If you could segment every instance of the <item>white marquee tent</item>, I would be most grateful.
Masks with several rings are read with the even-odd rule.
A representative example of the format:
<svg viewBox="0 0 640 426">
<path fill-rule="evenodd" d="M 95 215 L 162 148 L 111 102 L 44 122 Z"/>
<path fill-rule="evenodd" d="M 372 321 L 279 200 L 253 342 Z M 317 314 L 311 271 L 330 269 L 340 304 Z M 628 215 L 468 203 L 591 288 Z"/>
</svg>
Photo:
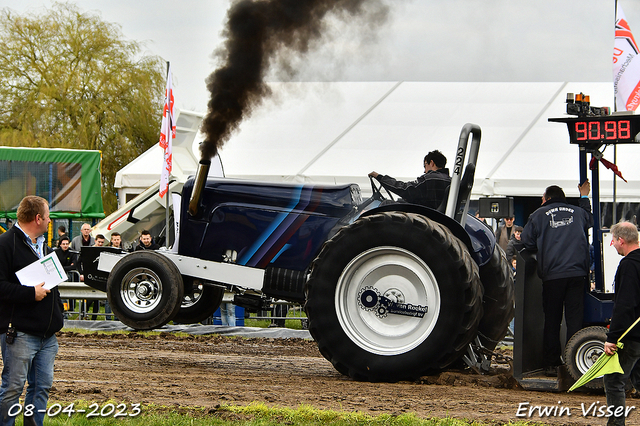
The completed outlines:
<svg viewBox="0 0 640 426">
<path fill-rule="evenodd" d="M 578 147 L 570 144 L 565 123 L 548 123 L 547 118 L 564 116 L 566 92 L 589 94 L 593 106 L 613 106 L 613 83 L 498 83 L 378 82 L 336 82 L 331 83 L 272 83 L 273 96 L 240 125 L 240 130 L 225 145 L 220 154 L 227 177 L 265 180 L 337 183 L 356 182 L 366 193 L 369 189 L 368 173 L 373 170 L 404 180 L 412 180 L 423 173 L 422 159 L 429 150 L 440 149 L 451 161 L 463 125 L 468 122 L 478 124 L 483 130 L 473 195 L 540 196 L 546 186 L 553 184 L 561 185 L 569 196 L 578 196 Z M 617 201 L 640 201 L 640 172 L 635 159 L 640 156 L 640 148 L 633 145 L 618 145 L 616 163 L 629 183 L 617 180 Z M 601 196 L 603 201 L 612 199 L 612 174 L 601 165 Z M 133 163 L 127 166 L 127 174 L 133 174 L 161 168 L 150 164 L 147 158 L 143 169 Z M 614 162 L 614 148 L 608 146 L 603 157 Z"/>
</svg>

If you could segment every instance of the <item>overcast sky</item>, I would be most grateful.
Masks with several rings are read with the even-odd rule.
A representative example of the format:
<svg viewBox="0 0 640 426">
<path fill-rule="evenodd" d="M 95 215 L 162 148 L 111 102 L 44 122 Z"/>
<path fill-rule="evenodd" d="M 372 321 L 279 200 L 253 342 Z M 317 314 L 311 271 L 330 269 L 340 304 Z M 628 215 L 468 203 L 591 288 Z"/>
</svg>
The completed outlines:
<svg viewBox="0 0 640 426">
<path fill-rule="evenodd" d="M 392 10 L 385 24 L 371 31 L 362 31 L 367 25 L 356 22 L 332 29 L 332 41 L 326 43 L 320 51 L 312 53 L 301 62 L 302 71 L 298 79 L 316 81 L 488 81 L 612 81 L 612 53 L 614 30 L 614 0 L 388 0 Z M 230 0 L 71 0 L 84 11 L 98 11 L 104 20 L 119 23 L 126 38 L 145 42 L 147 52 L 171 61 L 176 103 L 180 108 L 205 112 L 208 96 L 204 80 L 216 68 L 212 53 L 222 43 L 221 34 Z M 19 13 L 34 12 L 53 3 L 47 0 L 0 0 L 0 8 L 9 8 Z M 640 37 L 640 0 L 619 0 L 636 38 Z"/>
</svg>

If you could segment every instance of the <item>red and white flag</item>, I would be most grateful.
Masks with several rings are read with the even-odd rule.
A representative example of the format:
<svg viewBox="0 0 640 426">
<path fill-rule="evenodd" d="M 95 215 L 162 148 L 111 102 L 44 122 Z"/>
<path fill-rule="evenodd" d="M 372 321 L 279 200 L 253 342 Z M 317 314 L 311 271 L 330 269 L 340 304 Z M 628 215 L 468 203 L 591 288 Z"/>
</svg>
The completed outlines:
<svg viewBox="0 0 640 426">
<path fill-rule="evenodd" d="M 617 5 L 615 31 L 615 38 L 613 54 L 613 69 L 614 91 L 616 102 L 616 109 L 619 111 L 629 110 L 634 112 L 640 104 L 640 58 L 638 58 L 639 50 L 619 2 Z"/>
<path fill-rule="evenodd" d="M 169 64 L 167 76 L 165 99 L 163 111 L 163 116 L 161 126 L 161 131 L 159 143 L 160 147 L 164 149 L 164 157 L 163 166 L 161 174 L 159 194 L 161 198 L 168 192 L 169 179 L 172 169 L 172 141 L 175 137 L 176 127 L 174 117 L 174 99 L 172 89 L 171 69 Z"/>
</svg>

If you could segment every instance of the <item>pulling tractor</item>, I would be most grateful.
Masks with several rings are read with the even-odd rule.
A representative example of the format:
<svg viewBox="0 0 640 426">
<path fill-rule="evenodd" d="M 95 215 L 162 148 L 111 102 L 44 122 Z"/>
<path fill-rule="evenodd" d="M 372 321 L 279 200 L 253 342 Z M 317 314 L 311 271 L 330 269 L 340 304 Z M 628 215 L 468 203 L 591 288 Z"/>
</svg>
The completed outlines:
<svg viewBox="0 0 640 426">
<path fill-rule="evenodd" d="M 180 204 L 179 234 L 172 250 L 121 253 L 99 248 L 90 250 L 84 264 L 97 262 L 97 272 L 87 284 L 106 292 L 114 313 L 123 323 L 135 329 L 155 329 L 170 322 L 191 323 L 202 321 L 216 310 L 225 291 L 234 293 L 234 303 L 249 310 L 263 309 L 266 301 L 275 298 L 305 304 L 309 330 L 323 356 L 340 372 L 360 381 L 393 381 L 414 379 L 463 361 L 475 368 L 487 368 L 486 360 L 477 348 L 491 351 L 503 337 L 514 314 L 513 277 L 505 255 L 497 245 L 492 230 L 467 212 L 482 132 L 477 125 L 466 124 L 461 131 L 448 195 L 438 209 L 388 200 L 372 179 L 373 196 L 363 200 L 358 185 L 322 185 L 256 182 L 207 177 L 207 160 L 201 160 L 196 176 L 185 183 Z"/>
</svg>

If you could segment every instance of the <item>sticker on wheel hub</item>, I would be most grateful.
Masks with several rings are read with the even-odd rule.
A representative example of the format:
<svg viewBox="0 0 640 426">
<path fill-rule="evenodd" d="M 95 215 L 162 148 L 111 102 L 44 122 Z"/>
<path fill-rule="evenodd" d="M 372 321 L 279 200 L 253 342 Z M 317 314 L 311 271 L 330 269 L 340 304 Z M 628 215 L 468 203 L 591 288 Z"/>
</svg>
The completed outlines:
<svg viewBox="0 0 640 426">
<path fill-rule="evenodd" d="M 380 294 L 378 290 L 372 287 L 365 287 L 359 292 L 358 299 L 358 303 L 361 308 L 367 311 L 373 311 L 378 317 L 383 318 L 390 314 L 394 314 L 415 317 L 423 318 L 428 311 L 428 306 L 415 305 L 407 303 L 401 303 L 395 302 Z"/>
</svg>

